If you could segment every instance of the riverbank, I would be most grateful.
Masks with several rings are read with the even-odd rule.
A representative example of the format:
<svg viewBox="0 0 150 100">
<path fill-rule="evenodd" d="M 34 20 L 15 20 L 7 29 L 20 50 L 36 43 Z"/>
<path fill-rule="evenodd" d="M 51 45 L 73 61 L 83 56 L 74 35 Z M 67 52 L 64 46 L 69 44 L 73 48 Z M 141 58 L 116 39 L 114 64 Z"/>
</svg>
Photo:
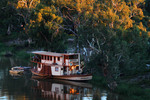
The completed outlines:
<svg viewBox="0 0 150 100">
<path fill-rule="evenodd" d="M 29 57 L 27 53 L 25 52 L 28 51 L 34 47 L 31 41 L 30 40 L 29 36 L 27 34 L 20 32 L 12 32 L 12 33 L 8 35 L 9 34 L 4 33 L 0 34 L 0 56 L 6 56 L 8 57 L 13 56 L 18 57 L 27 58 Z"/>
<path fill-rule="evenodd" d="M 94 76 L 92 81 L 89 81 L 93 84 L 100 87 L 104 87 L 104 88 L 109 90 L 114 93 L 116 93 L 125 97 L 126 97 L 125 100 L 127 99 L 130 100 L 150 100 L 150 94 L 149 96 L 150 90 L 150 88 L 148 87 L 144 87 L 144 88 L 141 86 L 149 86 L 150 84 L 150 80 L 145 80 L 147 79 L 137 81 L 133 81 L 133 80 L 134 79 L 139 76 L 135 76 L 133 77 L 133 76 L 129 78 L 122 78 L 121 80 L 117 81 L 117 87 L 113 89 L 110 89 L 107 83 L 105 78 L 103 77 Z M 128 81 L 131 80 L 132 80 L 132 81 Z"/>
<path fill-rule="evenodd" d="M 24 59 L 29 59 L 30 58 L 30 54 L 26 52 L 28 51 L 27 50 L 30 48 L 26 48 L 21 46 L 11 46 L 13 45 L 9 46 L 4 43 L 0 43 L 0 49 L 1 47 L 0 52 L 0 56 L 13 57 L 11 56 L 18 57 Z"/>
</svg>

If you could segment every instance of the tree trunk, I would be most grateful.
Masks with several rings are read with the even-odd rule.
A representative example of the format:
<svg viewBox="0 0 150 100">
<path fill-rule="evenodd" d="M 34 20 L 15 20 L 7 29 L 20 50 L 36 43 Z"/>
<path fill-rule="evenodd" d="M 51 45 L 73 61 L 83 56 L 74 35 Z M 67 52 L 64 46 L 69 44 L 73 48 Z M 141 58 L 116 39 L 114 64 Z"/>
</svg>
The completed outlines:
<svg viewBox="0 0 150 100">
<path fill-rule="evenodd" d="M 10 35 L 11 33 L 11 25 L 9 25 L 7 31 L 7 35 Z"/>
</svg>

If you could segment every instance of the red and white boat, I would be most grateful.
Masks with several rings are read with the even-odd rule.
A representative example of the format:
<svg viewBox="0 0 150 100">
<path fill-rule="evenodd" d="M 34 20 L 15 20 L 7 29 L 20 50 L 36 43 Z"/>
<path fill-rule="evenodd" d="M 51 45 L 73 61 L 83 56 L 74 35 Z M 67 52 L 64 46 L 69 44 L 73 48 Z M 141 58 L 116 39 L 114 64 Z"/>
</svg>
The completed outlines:
<svg viewBox="0 0 150 100">
<path fill-rule="evenodd" d="M 67 80 L 80 81 L 84 81 L 91 80 L 92 78 L 92 74 L 81 74 L 82 72 L 82 68 L 83 68 L 80 63 L 80 53 L 58 53 L 42 51 L 35 51 L 31 53 L 35 54 L 34 58 L 33 56 L 31 61 L 34 64 L 32 70 L 31 69 L 32 74 L 46 78 L 61 79 Z"/>
</svg>

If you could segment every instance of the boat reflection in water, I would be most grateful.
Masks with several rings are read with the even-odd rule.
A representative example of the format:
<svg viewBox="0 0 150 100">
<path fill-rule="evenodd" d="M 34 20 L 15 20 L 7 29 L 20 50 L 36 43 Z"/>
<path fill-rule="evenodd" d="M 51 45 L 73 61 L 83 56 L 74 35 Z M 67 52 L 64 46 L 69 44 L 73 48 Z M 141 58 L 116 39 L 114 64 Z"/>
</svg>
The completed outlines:
<svg viewBox="0 0 150 100">
<path fill-rule="evenodd" d="M 14 73 L 9 73 L 12 77 L 14 79 L 18 79 L 22 77 L 22 74 Z"/>
<path fill-rule="evenodd" d="M 40 96 L 46 99 L 46 98 L 52 100 L 93 100 L 92 87 L 92 85 L 87 83 L 79 82 L 68 81 L 60 80 L 46 80 L 48 81 L 42 80 L 36 80 L 34 79 L 32 87 L 33 94 L 36 96 L 37 96 L 41 95 Z"/>
</svg>

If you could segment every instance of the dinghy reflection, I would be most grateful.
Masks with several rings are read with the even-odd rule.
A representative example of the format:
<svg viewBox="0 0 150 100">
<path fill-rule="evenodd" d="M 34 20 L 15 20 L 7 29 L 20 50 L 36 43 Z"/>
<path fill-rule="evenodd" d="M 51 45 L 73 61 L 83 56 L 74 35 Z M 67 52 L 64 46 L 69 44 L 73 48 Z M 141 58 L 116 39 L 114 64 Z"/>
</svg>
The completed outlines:
<svg viewBox="0 0 150 100">
<path fill-rule="evenodd" d="M 14 79 L 18 79 L 22 77 L 22 75 L 21 74 L 13 73 L 9 73 L 12 77 Z"/>
<path fill-rule="evenodd" d="M 47 80 L 49 81 L 41 80 L 34 80 L 33 83 L 32 91 L 35 96 L 38 97 L 36 96 L 41 96 L 43 98 L 53 100 L 93 100 L 92 85 L 87 83 L 77 82 L 70 81 L 58 80 Z"/>
</svg>

